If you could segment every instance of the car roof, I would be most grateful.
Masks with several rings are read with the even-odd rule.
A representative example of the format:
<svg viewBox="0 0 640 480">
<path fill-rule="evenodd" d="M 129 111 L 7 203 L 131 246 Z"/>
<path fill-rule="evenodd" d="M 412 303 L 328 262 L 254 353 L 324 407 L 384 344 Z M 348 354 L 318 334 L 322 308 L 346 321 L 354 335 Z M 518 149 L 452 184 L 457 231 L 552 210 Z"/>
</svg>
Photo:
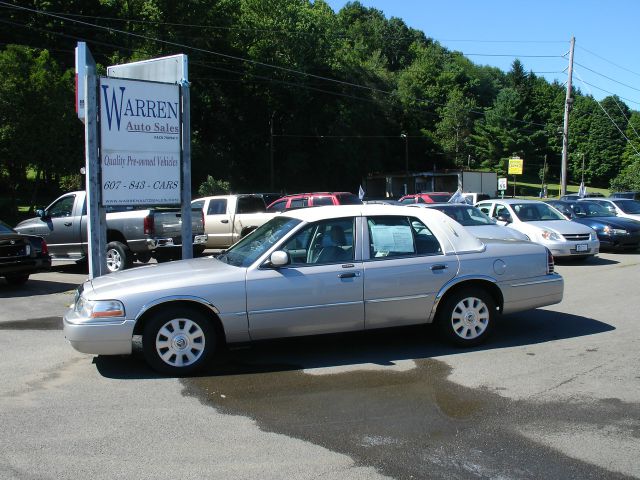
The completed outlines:
<svg viewBox="0 0 640 480">
<path fill-rule="evenodd" d="M 515 204 L 545 204 L 547 203 L 539 200 L 520 199 L 514 198 L 508 199 L 489 199 L 483 200 L 477 203 L 488 203 L 486 202 L 493 203 L 499 202 L 501 203 L 510 205 Z"/>
<path fill-rule="evenodd" d="M 280 214 L 281 216 L 298 219 L 304 222 L 313 222 L 349 216 L 382 216 L 387 215 L 416 217 L 425 223 L 439 237 L 447 238 L 451 245 L 443 246 L 446 252 L 455 251 L 459 252 L 468 251 L 481 251 L 485 248 L 483 243 L 450 217 L 436 209 L 409 209 L 405 206 L 374 204 L 325 206 L 311 208 L 290 210 Z"/>
</svg>

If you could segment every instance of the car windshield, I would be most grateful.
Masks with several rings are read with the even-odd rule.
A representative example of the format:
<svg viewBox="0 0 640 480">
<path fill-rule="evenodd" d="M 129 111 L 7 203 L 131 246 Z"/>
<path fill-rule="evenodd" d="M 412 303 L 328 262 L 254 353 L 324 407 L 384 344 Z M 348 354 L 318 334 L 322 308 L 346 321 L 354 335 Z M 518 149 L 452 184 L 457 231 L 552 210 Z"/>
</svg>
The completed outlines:
<svg viewBox="0 0 640 480">
<path fill-rule="evenodd" d="M 356 195 L 352 194 L 342 194 L 337 196 L 340 205 L 356 205 L 361 204 L 363 203 L 361 199 Z"/>
<path fill-rule="evenodd" d="M 493 225 L 493 223 L 488 216 L 487 216 L 477 208 L 471 206 L 459 205 L 454 206 L 448 206 L 430 207 L 441 211 L 457 222 L 464 226 L 472 226 Z"/>
<path fill-rule="evenodd" d="M 0 222 L 0 233 L 15 233 L 8 225 L 1 221 Z"/>
<path fill-rule="evenodd" d="M 617 216 L 604 206 L 595 202 L 581 201 L 572 205 L 572 209 L 574 214 L 579 218 L 592 217 L 612 217 Z"/>
<path fill-rule="evenodd" d="M 640 214 L 640 202 L 633 200 L 626 201 L 613 201 L 624 213 L 631 214 Z"/>
<path fill-rule="evenodd" d="M 279 216 L 274 218 L 243 238 L 216 258 L 221 261 L 233 266 L 244 267 L 249 266 L 302 221 L 284 216 Z"/>
<path fill-rule="evenodd" d="M 543 203 L 525 203 L 523 204 L 513 204 L 512 207 L 518 219 L 523 222 L 542 221 L 566 220 L 566 218 L 556 210 L 548 205 Z"/>
</svg>

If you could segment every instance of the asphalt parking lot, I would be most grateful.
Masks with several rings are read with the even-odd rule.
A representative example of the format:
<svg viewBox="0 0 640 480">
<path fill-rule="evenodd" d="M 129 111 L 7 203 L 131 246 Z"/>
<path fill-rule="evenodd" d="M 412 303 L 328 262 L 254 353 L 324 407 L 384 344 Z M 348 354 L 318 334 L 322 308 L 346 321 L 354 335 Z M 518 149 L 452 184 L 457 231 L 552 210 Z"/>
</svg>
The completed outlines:
<svg viewBox="0 0 640 480">
<path fill-rule="evenodd" d="M 0 369 L 0 417 L 4 432 L 0 439 L 0 478 L 38 479 L 81 478 L 245 478 L 249 479 L 304 478 L 460 478 L 538 479 L 543 478 L 640 478 L 640 382 L 639 363 L 640 339 L 638 280 L 640 276 L 640 253 L 606 254 L 586 262 L 558 264 L 557 269 L 565 278 L 565 295 L 562 304 L 502 318 L 496 333 L 486 346 L 469 350 L 455 350 L 440 342 L 429 328 L 416 327 L 380 332 L 266 342 L 247 349 L 233 350 L 200 376 L 184 379 L 162 378 L 146 367 L 138 352 L 129 357 L 95 357 L 74 352 L 63 340 L 59 318 L 72 299 L 75 286 L 86 278 L 86 273 L 74 264 L 56 264 L 52 272 L 35 275 L 25 286 L 16 289 L 0 283 L 0 342 L 4 356 Z"/>
</svg>

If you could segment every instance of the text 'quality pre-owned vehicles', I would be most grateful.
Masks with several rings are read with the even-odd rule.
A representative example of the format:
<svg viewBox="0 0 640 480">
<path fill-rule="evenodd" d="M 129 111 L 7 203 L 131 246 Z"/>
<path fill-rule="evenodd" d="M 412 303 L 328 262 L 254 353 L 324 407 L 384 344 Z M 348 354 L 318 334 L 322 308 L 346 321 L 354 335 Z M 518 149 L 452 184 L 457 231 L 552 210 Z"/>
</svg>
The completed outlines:
<svg viewBox="0 0 640 480">
<path fill-rule="evenodd" d="M 569 257 L 579 259 L 591 257 L 599 253 L 599 243 L 595 231 L 588 227 L 568 220 L 556 209 L 544 202 L 536 200 L 510 199 L 494 199 L 480 202 L 476 205 L 482 212 L 491 217 L 496 219 L 499 224 L 506 225 L 526 235 L 533 242 L 539 243 L 549 248 L 554 257 Z"/>
<path fill-rule="evenodd" d="M 278 215 L 217 256 L 142 267 L 97 278 L 80 285 L 73 305 L 64 316 L 64 334 L 74 348 L 85 353 L 115 355 L 132 353 L 132 336 L 141 335 L 145 358 L 157 371 L 184 375 L 204 365 L 225 344 L 275 338 L 364 330 L 435 322 L 446 338 L 460 346 L 475 346 L 487 338 L 499 313 L 511 313 L 560 302 L 563 294 L 563 278 L 554 271 L 553 258 L 545 247 L 531 242 L 480 240 L 444 214 L 435 210 L 383 205 L 362 205 L 297 209 Z"/>
<path fill-rule="evenodd" d="M 119 271 L 129 267 L 135 257 L 144 262 L 153 257 L 160 261 L 176 259 L 181 257 L 181 211 L 176 208 L 154 208 L 138 209 L 122 207 L 108 207 L 106 217 L 107 239 L 106 264 L 110 272 Z M 40 236 L 46 239 L 52 259 L 84 260 L 88 255 L 86 191 L 76 191 L 64 195 L 58 198 L 45 209 L 38 212 L 39 216 L 20 222 L 15 228 L 17 232 Z M 192 242 L 195 254 L 200 254 L 205 248 L 206 236 L 203 229 L 203 216 L 201 210 L 195 210 L 192 216 Z"/>
</svg>

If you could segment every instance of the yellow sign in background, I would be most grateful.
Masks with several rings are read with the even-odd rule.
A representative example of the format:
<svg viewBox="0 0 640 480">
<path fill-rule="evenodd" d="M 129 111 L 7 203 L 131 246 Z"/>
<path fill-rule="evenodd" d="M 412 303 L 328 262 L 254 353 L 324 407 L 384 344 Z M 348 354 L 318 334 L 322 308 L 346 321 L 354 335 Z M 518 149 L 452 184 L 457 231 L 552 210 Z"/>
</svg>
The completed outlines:
<svg viewBox="0 0 640 480">
<path fill-rule="evenodd" d="M 511 158 L 509 159 L 508 170 L 508 174 L 511 175 L 522 175 L 523 171 L 523 159 L 517 158 Z"/>
</svg>

